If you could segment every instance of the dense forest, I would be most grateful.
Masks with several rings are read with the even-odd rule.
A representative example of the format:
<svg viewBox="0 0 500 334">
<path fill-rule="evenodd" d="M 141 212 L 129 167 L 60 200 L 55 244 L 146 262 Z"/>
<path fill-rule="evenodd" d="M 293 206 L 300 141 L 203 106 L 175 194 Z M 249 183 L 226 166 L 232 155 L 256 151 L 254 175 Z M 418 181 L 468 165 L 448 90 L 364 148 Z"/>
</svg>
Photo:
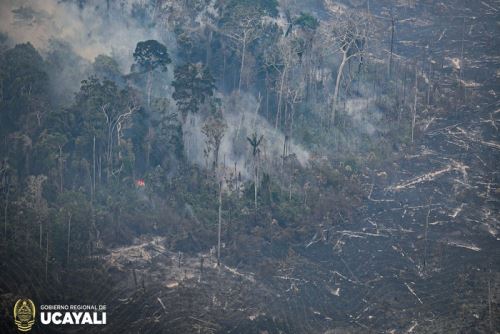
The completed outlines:
<svg viewBox="0 0 500 334">
<path fill-rule="evenodd" d="M 43 303 L 107 303 L 109 324 L 94 331 L 142 333 L 491 333 L 500 331 L 499 188 L 498 160 L 499 75 L 498 3 L 494 1 L 298 0 L 52 0 L 30 1 L 0 0 L 0 293 L 1 319 L 11 319 L 13 302 L 22 295 Z M 64 333 L 65 326 L 52 326 L 43 332 Z M 10 320 L 1 321 L 0 331 L 11 332 Z M 72 327 L 73 332 L 88 332 L 88 328 Z"/>
</svg>

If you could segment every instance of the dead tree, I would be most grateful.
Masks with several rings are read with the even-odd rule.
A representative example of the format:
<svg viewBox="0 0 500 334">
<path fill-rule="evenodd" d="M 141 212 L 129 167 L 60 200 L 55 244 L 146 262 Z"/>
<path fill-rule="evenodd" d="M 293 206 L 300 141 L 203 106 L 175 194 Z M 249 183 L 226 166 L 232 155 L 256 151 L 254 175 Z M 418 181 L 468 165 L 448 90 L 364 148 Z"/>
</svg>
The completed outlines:
<svg viewBox="0 0 500 334">
<path fill-rule="evenodd" d="M 277 108 L 275 124 L 275 128 L 278 128 L 280 121 L 281 111 L 283 108 L 283 103 L 287 90 L 288 79 L 289 73 L 294 63 L 295 51 L 292 46 L 290 41 L 283 36 L 277 46 L 279 54 L 279 64 L 273 64 L 274 69 L 279 73 L 279 87 L 277 88 L 278 96 L 278 104 Z"/>
<path fill-rule="evenodd" d="M 39 226 L 39 248 L 42 249 L 43 229 L 43 222 L 48 214 L 48 206 L 47 202 L 43 197 L 42 193 L 43 189 L 43 184 L 48 178 L 44 175 L 40 175 L 36 176 L 30 175 L 27 181 L 27 188 L 26 193 L 22 200 L 23 204 L 33 212 L 37 222 Z"/>
<path fill-rule="evenodd" d="M 48 279 L 48 271 L 49 253 L 49 233 L 47 228 L 46 239 L 46 248 L 45 265 L 45 281 L 49 280 Z"/>
<path fill-rule="evenodd" d="M 390 47 L 389 66 L 389 78 L 393 77 L 392 76 L 392 69 L 393 49 L 394 41 L 395 25 L 398 19 L 396 19 L 391 10 L 391 36 Z"/>
<path fill-rule="evenodd" d="M 125 112 L 124 110 L 123 112 L 114 110 L 114 108 L 108 104 L 101 106 L 101 110 L 105 116 L 107 128 L 107 143 L 106 156 L 108 164 L 108 176 L 116 174 L 113 170 L 113 159 L 114 137 L 116 132 L 117 139 L 116 141 L 118 146 L 120 146 L 122 134 L 122 129 L 126 121 L 130 119 L 133 113 L 139 110 L 139 106 L 134 103 L 127 105 Z"/>
<path fill-rule="evenodd" d="M 2 188 L 5 200 L 4 207 L 4 241 L 6 244 L 7 238 L 8 208 L 9 204 L 10 188 L 10 179 L 8 173 L 8 166 L 6 162 L 5 164 L 0 171 L 2 175 Z"/>
<path fill-rule="evenodd" d="M 431 203 L 429 200 L 428 211 L 426 217 L 425 227 L 424 240 L 424 252 L 423 267 L 425 273 L 427 261 L 427 239 L 429 222 L 431 211 L 432 211 L 431 207 Z"/>
<path fill-rule="evenodd" d="M 339 14 L 332 12 L 333 19 L 327 24 L 326 29 L 325 36 L 329 42 L 333 47 L 332 51 L 336 54 L 340 54 L 341 58 L 335 81 L 335 86 L 332 100 L 331 123 L 334 124 L 336 115 L 340 85 L 343 75 L 344 69 L 351 59 L 355 58 L 359 58 L 360 62 L 363 60 L 364 48 L 367 36 L 366 25 L 366 20 L 361 15 L 346 12 Z"/>
<path fill-rule="evenodd" d="M 221 235 L 222 215 L 222 181 L 223 180 L 219 181 L 219 196 L 218 203 L 219 203 L 218 210 L 218 236 L 217 255 L 217 266 L 220 267 L 220 257 L 221 239 Z"/>
<path fill-rule="evenodd" d="M 237 17 L 231 18 L 231 22 L 225 25 L 224 31 L 219 31 L 225 36 L 229 38 L 234 44 L 234 48 L 240 56 L 240 65 L 238 87 L 238 93 L 240 93 L 242 87 L 244 68 L 245 70 L 247 49 L 256 39 L 260 37 L 259 31 L 260 33 L 261 20 L 260 16 L 251 9 L 239 9 Z"/>
<path fill-rule="evenodd" d="M 227 126 L 224 120 L 220 115 L 212 116 L 207 119 L 202 128 L 202 132 L 206 137 L 206 149 L 207 159 L 210 152 L 213 152 L 213 163 L 212 168 L 214 171 L 218 167 L 219 155 L 220 146 L 226 130 Z"/>
<path fill-rule="evenodd" d="M 59 176 L 60 180 L 59 181 L 59 192 L 62 193 L 63 191 L 63 174 L 64 158 L 63 154 L 62 147 L 63 146 L 59 145 L 58 165 L 59 171 Z"/>
<path fill-rule="evenodd" d="M 414 90 L 415 88 L 414 105 L 412 111 L 411 133 L 411 141 L 413 144 L 414 140 L 414 130 L 416 122 L 417 107 L 418 91 L 418 68 L 416 64 L 415 66 L 415 83 Z"/>
<path fill-rule="evenodd" d="M 68 224 L 67 241 L 67 265 L 69 268 L 70 256 L 70 249 L 71 231 L 71 225 L 72 213 L 69 213 L 68 220 Z"/>
</svg>

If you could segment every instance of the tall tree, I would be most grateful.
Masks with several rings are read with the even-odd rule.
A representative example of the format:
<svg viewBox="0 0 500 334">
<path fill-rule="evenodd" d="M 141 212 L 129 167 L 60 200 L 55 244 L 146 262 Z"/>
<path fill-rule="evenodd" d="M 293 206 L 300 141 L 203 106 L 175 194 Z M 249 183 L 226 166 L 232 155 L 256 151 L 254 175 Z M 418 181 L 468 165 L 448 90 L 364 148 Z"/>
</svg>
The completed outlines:
<svg viewBox="0 0 500 334">
<path fill-rule="evenodd" d="M 132 116 L 140 109 L 133 91 L 127 88 L 120 90 L 115 83 L 108 80 L 101 81 L 94 77 L 82 81 L 81 91 L 76 94 L 76 100 L 72 111 L 80 126 L 76 135 L 75 141 L 82 157 L 89 161 L 93 160 L 94 148 L 94 137 L 96 144 L 96 151 L 97 159 L 104 159 L 106 171 L 106 178 L 121 172 L 120 150 L 116 150 L 116 146 L 120 147 L 123 143 L 124 130 L 133 125 L 132 120 Z M 115 170 L 114 167 L 116 161 L 120 162 L 119 168 Z"/>
<path fill-rule="evenodd" d="M 52 239 L 54 244 L 55 250 L 54 254 L 61 262 L 66 263 L 67 266 L 71 266 L 72 261 L 88 255 L 89 244 L 95 233 L 94 232 L 91 219 L 89 219 L 89 213 L 92 211 L 91 204 L 87 196 L 80 192 L 67 191 L 57 197 L 56 205 L 59 209 L 56 213 L 54 219 L 54 236 Z"/>
<path fill-rule="evenodd" d="M 224 3 L 221 10 L 220 31 L 223 35 L 229 38 L 229 43 L 240 57 L 240 63 L 238 83 L 238 93 L 243 88 L 244 80 L 244 74 L 247 64 L 248 52 L 253 42 L 262 36 L 263 28 L 265 24 L 264 16 L 276 17 L 278 13 L 277 8 L 278 4 L 276 0 L 260 0 L 251 2 L 243 0 L 231 0 Z"/>
<path fill-rule="evenodd" d="M 175 80 L 171 83 L 174 89 L 173 97 L 182 116 L 183 121 L 185 121 L 189 113 L 197 113 L 202 105 L 207 101 L 207 98 L 213 96 L 215 86 L 215 82 L 208 68 L 199 63 L 195 64 L 189 63 L 176 67 L 174 71 Z"/>
<path fill-rule="evenodd" d="M 9 206 L 11 199 L 11 195 L 13 186 L 12 175 L 11 177 L 12 172 L 7 160 L 8 159 L 4 159 L 4 160 L 0 166 L 0 179 L 1 181 L 0 186 L 2 190 L 1 194 L 4 195 L 2 199 L 4 203 L 3 213 L 4 229 L 3 227 L 4 239 L 5 244 L 7 240 L 7 232 L 8 220 Z"/>
<path fill-rule="evenodd" d="M 345 67 L 352 58 L 358 57 L 362 62 L 367 33 L 366 26 L 366 20 L 359 14 L 348 12 L 339 14 L 333 12 L 334 19 L 328 23 L 326 27 L 327 31 L 326 34 L 331 43 L 336 53 L 340 53 L 341 58 L 336 77 L 332 103 L 331 122 L 334 123 L 336 115 L 340 85 Z"/>
<path fill-rule="evenodd" d="M 133 56 L 137 66 L 138 66 L 140 71 L 149 72 L 154 70 L 159 69 L 164 72 L 168 70 L 167 65 L 171 63 L 171 60 L 165 45 L 155 40 L 148 40 L 146 41 L 142 41 L 137 43 Z"/>
<path fill-rule="evenodd" d="M 213 160 L 212 169 L 214 170 L 218 168 L 219 154 L 220 146 L 226 130 L 227 129 L 227 125 L 225 121 L 220 112 L 221 111 L 216 111 L 214 114 L 209 116 L 205 122 L 202 128 L 202 133 L 206 136 L 207 152 L 213 152 Z"/>
<path fill-rule="evenodd" d="M 307 13 L 302 13 L 293 20 L 293 25 L 298 28 L 294 30 L 295 34 L 293 42 L 295 51 L 299 57 L 299 63 L 302 69 L 300 72 L 302 75 L 301 81 L 303 81 L 305 90 L 306 100 L 308 100 L 310 96 L 310 87 L 313 76 L 313 65 L 315 53 L 316 53 L 314 49 L 318 26 L 319 28 L 319 20 Z"/>
<path fill-rule="evenodd" d="M 167 65 L 171 63 L 171 60 L 165 45 L 155 40 L 149 40 L 143 41 L 137 43 L 133 56 L 136 63 L 134 64 L 137 69 L 138 70 L 143 73 L 147 73 L 147 86 L 148 106 L 150 105 L 151 97 L 152 81 L 151 83 L 152 72 L 158 69 L 163 72 L 166 72 L 168 68 Z"/>
<path fill-rule="evenodd" d="M 35 48 L 29 43 L 24 44 L 20 44 L 2 54 L 0 60 L 0 134 L 4 134 L 8 131 L 12 132 L 22 130 L 29 136 L 32 137 L 33 132 L 42 125 L 42 121 L 45 115 L 48 111 L 48 76 L 44 69 L 45 66 L 42 58 Z"/>
<path fill-rule="evenodd" d="M 44 175 L 38 175 L 36 176 L 30 175 L 27 180 L 27 187 L 24 196 L 21 201 L 26 208 L 30 212 L 32 217 L 37 223 L 39 227 L 39 245 L 40 249 L 42 248 L 43 228 L 43 223 L 48 215 L 48 205 L 46 200 L 42 194 L 43 188 L 43 184 L 48 178 Z"/>
<path fill-rule="evenodd" d="M 247 137 L 247 139 L 250 144 L 252 148 L 252 153 L 254 169 L 254 204 L 255 212 L 257 212 L 257 205 L 258 183 L 258 172 L 260 152 L 260 147 L 263 139 L 263 135 L 257 136 L 259 135 L 255 132 L 249 137 Z"/>
</svg>

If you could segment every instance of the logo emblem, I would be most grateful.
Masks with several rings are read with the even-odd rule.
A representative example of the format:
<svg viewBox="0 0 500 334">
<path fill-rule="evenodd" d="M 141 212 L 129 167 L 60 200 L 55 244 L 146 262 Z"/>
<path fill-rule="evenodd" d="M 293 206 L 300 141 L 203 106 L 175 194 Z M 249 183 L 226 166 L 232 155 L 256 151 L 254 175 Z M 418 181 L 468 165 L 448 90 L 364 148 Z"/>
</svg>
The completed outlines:
<svg viewBox="0 0 500 334">
<path fill-rule="evenodd" d="M 14 307 L 14 320 L 17 327 L 19 331 L 25 332 L 30 331 L 35 321 L 35 306 L 32 300 L 28 299 L 19 299 L 16 303 Z"/>
</svg>

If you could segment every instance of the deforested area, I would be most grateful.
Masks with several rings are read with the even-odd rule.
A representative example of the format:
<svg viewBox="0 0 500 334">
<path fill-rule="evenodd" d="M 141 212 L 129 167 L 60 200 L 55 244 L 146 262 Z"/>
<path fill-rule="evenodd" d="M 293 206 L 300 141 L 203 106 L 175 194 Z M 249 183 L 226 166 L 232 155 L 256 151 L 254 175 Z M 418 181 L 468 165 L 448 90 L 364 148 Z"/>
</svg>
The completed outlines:
<svg viewBox="0 0 500 334">
<path fill-rule="evenodd" d="M 100 325 L 43 324 L 37 317 L 32 332 L 72 333 L 500 333 L 500 141 L 498 135 L 500 111 L 500 47 L 499 30 L 500 2 L 496 0 L 81 0 L 0 0 L 0 333 L 16 333 L 16 299 L 29 298 L 37 305 L 93 304 L 106 305 L 108 323 Z"/>
</svg>

